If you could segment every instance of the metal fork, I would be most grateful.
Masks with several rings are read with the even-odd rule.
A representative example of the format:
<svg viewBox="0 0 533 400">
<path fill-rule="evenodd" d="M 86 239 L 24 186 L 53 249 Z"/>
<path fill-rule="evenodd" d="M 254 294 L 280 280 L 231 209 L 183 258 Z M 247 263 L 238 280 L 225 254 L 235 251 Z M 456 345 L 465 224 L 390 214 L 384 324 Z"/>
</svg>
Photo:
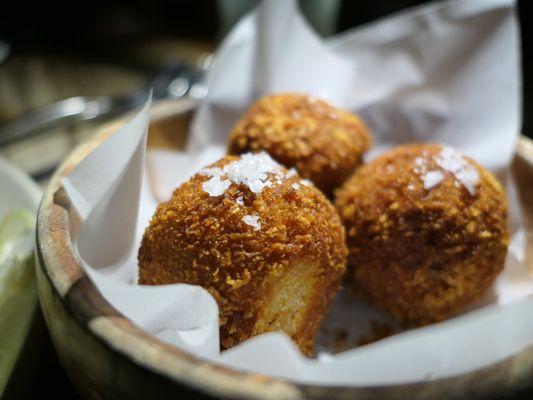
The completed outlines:
<svg viewBox="0 0 533 400">
<path fill-rule="evenodd" d="M 99 118 L 104 116 L 108 117 L 119 114 L 139 106 L 144 103 L 150 90 L 152 90 L 154 100 L 169 98 L 177 99 L 188 95 L 195 98 L 202 98 L 206 93 L 206 88 L 203 81 L 204 69 L 191 66 L 183 62 L 179 62 L 162 69 L 140 87 L 125 95 L 111 96 L 80 96 L 68 98 L 36 109 L 0 127 L 0 147 L 31 137 L 41 134 L 55 128 L 70 126 L 78 122 Z"/>
</svg>

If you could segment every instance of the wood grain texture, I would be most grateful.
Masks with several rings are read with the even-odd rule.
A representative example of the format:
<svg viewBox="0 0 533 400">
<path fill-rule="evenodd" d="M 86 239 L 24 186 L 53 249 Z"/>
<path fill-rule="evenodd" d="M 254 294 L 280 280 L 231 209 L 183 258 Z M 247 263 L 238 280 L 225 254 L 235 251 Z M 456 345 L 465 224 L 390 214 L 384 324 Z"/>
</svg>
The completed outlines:
<svg viewBox="0 0 533 400">
<path fill-rule="evenodd" d="M 63 366 L 84 398 L 92 399 L 115 398 L 156 398 L 165 396 L 192 395 L 196 398 L 297 399 L 384 399 L 483 398 L 513 393 L 531 384 L 533 380 L 533 347 L 489 367 L 456 377 L 399 385 L 363 387 L 333 387 L 297 384 L 256 374 L 240 372 L 206 362 L 160 341 L 142 330 L 124 317 L 107 302 L 83 272 L 72 248 L 69 226 L 69 202 L 61 192 L 59 178 L 67 173 L 96 146 L 125 122 L 124 118 L 101 127 L 94 137 L 77 148 L 58 170 L 45 194 L 39 213 L 37 239 L 38 268 L 37 275 L 41 303 L 49 329 Z M 186 126 L 195 105 L 189 101 L 168 104 L 156 104 L 153 108 L 149 143 L 162 147 L 179 148 L 184 144 Z M 521 199 L 526 213 L 533 213 L 533 144 L 522 137 L 518 143 L 516 160 L 512 167 L 521 188 Z"/>
</svg>

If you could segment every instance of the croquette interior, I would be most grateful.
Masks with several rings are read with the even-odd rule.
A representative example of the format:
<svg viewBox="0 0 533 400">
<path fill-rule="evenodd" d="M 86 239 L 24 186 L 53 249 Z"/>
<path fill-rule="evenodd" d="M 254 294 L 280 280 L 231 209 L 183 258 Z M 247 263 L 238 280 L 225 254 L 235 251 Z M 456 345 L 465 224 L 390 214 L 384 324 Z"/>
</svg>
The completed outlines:
<svg viewBox="0 0 533 400">
<path fill-rule="evenodd" d="M 316 273 L 317 269 L 314 265 L 304 262 L 295 262 L 293 266 L 280 277 L 272 277 L 267 284 L 266 299 L 263 307 L 258 310 L 258 316 L 253 330 L 255 334 L 274 331 L 282 331 L 292 337 L 293 339 L 306 354 L 311 354 L 314 341 L 313 333 L 317 329 L 306 329 L 311 319 L 317 324 L 321 318 L 315 318 L 313 314 L 322 314 L 323 310 L 315 308 L 314 295 L 317 291 L 317 286 L 319 282 L 319 278 Z"/>
</svg>

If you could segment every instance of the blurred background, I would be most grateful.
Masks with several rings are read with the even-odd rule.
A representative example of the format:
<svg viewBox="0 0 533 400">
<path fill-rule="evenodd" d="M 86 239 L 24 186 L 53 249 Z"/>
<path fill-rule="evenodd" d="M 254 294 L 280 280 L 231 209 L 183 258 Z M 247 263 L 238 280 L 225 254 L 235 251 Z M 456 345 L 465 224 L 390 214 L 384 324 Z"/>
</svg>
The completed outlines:
<svg viewBox="0 0 533 400">
<path fill-rule="evenodd" d="M 57 165 L 76 144 L 88 136 L 95 121 L 89 118 L 96 111 L 87 106 L 101 103 L 84 103 L 85 121 L 74 123 L 70 120 L 52 129 L 37 129 L 44 134 L 23 139 L 1 140 L 13 129 L 13 121 L 21 117 L 27 117 L 29 111 L 58 100 L 78 96 L 116 96 L 121 102 L 132 100 L 131 94 L 158 78 L 186 74 L 191 80 L 191 69 L 183 67 L 183 61 L 200 69 L 208 67 L 210 54 L 239 17 L 255 6 L 255 0 L 184 0 L 176 1 L 154 0 L 149 2 L 137 0 L 94 0 L 90 2 L 11 2 L 0 14 L 0 157 L 6 158 L 26 171 L 43 186 Z M 368 3 L 345 0 L 301 0 L 300 5 L 307 18 L 320 35 L 326 37 L 378 18 L 425 2 L 420 0 L 374 0 Z M 517 5 L 522 25 L 524 119 L 522 133 L 533 137 L 532 32 L 526 21 L 532 14 L 532 0 L 520 0 Z M 77 398 L 57 360 L 52 348 L 49 344 L 41 361 L 40 372 L 34 385 L 40 390 L 27 389 L 34 397 L 52 394 L 61 398 Z M 164 87 L 165 95 L 180 95 L 187 91 L 201 98 L 202 86 L 184 88 L 179 80 L 173 80 L 171 89 Z"/>
<path fill-rule="evenodd" d="M 20 116 L 27 116 L 27 111 L 54 101 L 75 96 L 90 96 L 131 94 L 134 90 L 148 84 L 166 68 L 179 75 L 182 71 L 175 69 L 181 61 L 206 66 L 208 59 L 204 56 L 215 50 L 216 46 L 239 17 L 254 7 L 257 0 L 220 0 L 142 1 L 96 0 L 89 3 L 39 2 L 29 4 L 25 2 L 11 2 L 8 10 L 0 13 L 0 155 L 26 170 L 43 185 L 57 164 L 72 147 L 91 132 L 91 123 L 78 123 L 56 129 L 47 129 L 45 135 L 22 141 L 2 142 L 6 123 Z M 420 0 L 375 0 L 371 2 L 359 2 L 344 0 L 301 0 L 300 5 L 308 20 L 321 35 L 326 37 L 391 13 L 424 3 Z M 519 14 L 522 21 L 522 34 L 524 85 L 524 122 L 522 133 L 533 135 L 533 98 L 531 86 L 531 29 L 525 21 L 531 10 L 531 1 L 518 1 Z M 179 95 L 184 90 L 178 79 L 172 90 Z M 97 104 L 84 111 L 89 115 L 102 106 Z M 69 104 L 70 108 L 80 106 Z"/>
</svg>

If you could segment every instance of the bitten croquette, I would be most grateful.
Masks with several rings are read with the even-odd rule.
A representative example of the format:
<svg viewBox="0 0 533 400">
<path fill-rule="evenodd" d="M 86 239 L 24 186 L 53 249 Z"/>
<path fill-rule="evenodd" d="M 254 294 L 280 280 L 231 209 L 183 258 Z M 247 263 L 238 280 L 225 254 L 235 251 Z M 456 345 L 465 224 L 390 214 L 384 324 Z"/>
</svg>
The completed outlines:
<svg viewBox="0 0 533 400">
<path fill-rule="evenodd" d="M 291 93 L 272 95 L 259 99 L 237 123 L 230 135 L 229 144 L 229 154 L 239 154 L 250 152 L 265 151 L 276 160 L 287 167 L 294 167 L 302 177 L 310 180 L 328 196 L 361 164 L 363 155 L 371 145 L 371 138 L 368 130 L 363 121 L 355 114 L 336 108 L 322 100 L 305 95 Z"/>
<path fill-rule="evenodd" d="M 227 349 L 255 335 L 271 331 L 282 331 L 288 334 L 305 354 L 311 354 L 317 329 L 339 287 L 345 269 L 346 247 L 343 227 L 334 208 L 321 192 L 308 182 L 300 178 L 295 171 L 287 171 L 264 153 L 254 155 L 246 154 L 241 157 L 229 156 L 205 168 L 175 190 L 170 200 L 159 205 L 144 235 L 138 256 L 139 264 L 139 283 L 152 285 L 182 283 L 202 286 L 211 293 L 219 305 L 221 348 Z"/>
<path fill-rule="evenodd" d="M 389 312 L 403 322 L 417 325 L 443 320 L 485 293 L 504 266 L 509 238 L 507 219 L 507 201 L 501 185 L 493 175 L 471 159 L 463 156 L 452 148 L 436 144 L 415 144 L 398 147 L 360 168 L 336 193 L 336 206 L 345 225 L 349 252 L 347 280 L 357 294 Z"/>
</svg>

